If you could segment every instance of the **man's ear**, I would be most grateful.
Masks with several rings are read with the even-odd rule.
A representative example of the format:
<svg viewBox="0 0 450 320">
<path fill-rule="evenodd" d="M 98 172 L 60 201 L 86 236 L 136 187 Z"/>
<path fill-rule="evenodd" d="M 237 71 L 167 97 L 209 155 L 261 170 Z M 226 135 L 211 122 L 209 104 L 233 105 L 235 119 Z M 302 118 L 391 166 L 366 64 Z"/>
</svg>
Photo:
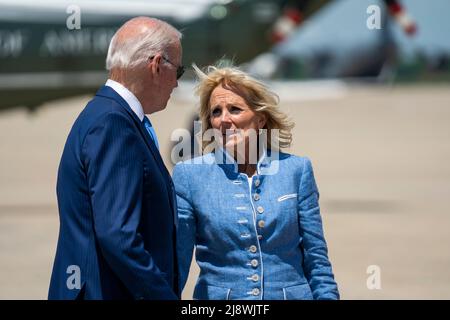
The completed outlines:
<svg viewBox="0 0 450 320">
<path fill-rule="evenodd" d="M 150 66 L 150 72 L 151 70 L 152 74 L 157 74 L 160 72 L 161 54 L 156 54 L 150 62 L 149 68 Z"/>
</svg>

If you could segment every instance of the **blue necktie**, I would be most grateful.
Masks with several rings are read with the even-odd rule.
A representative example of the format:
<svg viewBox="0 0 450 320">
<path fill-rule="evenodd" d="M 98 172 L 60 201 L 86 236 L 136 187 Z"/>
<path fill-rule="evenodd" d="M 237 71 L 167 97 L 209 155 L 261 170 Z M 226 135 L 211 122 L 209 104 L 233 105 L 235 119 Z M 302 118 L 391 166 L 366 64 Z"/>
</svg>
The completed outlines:
<svg viewBox="0 0 450 320">
<path fill-rule="evenodd" d="M 159 146 L 157 138 L 156 133 L 149 119 L 145 116 L 144 117 L 143 122 L 145 127 L 155 144 L 159 151 Z"/>
</svg>

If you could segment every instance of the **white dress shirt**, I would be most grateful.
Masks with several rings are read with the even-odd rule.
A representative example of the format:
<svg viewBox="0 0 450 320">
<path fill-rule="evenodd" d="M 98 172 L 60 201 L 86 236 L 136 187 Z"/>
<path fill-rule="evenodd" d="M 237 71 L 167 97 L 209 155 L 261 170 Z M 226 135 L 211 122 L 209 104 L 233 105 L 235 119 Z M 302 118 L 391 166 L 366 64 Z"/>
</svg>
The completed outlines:
<svg viewBox="0 0 450 320">
<path fill-rule="evenodd" d="M 115 91 L 125 100 L 136 115 L 137 115 L 141 122 L 143 121 L 145 115 L 141 104 L 135 95 L 125 87 L 121 84 L 113 80 L 109 79 L 108 79 L 105 85 L 110 87 Z"/>
</svg>

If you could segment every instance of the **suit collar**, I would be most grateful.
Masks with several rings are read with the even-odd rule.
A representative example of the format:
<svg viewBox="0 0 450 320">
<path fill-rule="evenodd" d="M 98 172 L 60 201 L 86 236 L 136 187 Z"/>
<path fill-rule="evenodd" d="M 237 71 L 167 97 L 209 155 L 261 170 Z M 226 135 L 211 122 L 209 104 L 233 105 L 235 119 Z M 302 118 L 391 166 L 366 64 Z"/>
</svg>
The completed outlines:
<svg viewBox="0 0 450 320">
<path fill-rule="evenodd" d="M 114 90 L 108 86 L 104 86 L 100 88 L 96 95 L 99 96 L 109 98 L 115 101 L 125 109 L 128 114 L 132 117 L 136 124 L 147 145 L 155 159 L 161 171 L 166 173 L 170 179 L 170 175 L 166 168 L 159 152 L 153 140 L 151 139 L 142 122 L 124 99 Z"/>
<path fill-rule="evenodd" d="M 172 180 L 170 175 L 153 140 L 150 137 L 142 122 L 124 99 L 114 90 L 108 86 L 102 86 L 95 95 L 112 99 L 122 106 L 135 122 L 137 127 L 144 139 L 154 158 L 156 163 L 160 170 L 162 174 L 166 176 L 168 183 L 167 188 L 170 195 L 174 198 L 174 189 Z M 173 211 L 174 219 L 174 223 L 176 227 L 177 225 L 176 199 L 171 205 Z"/>
<path fill-rule="evenodd" d="M 141 123 L 141 121 L 134 111 L 131 108 L 127 102 L 119 93 L 115 91 L 112 87 L 104 85 L 100 88 L 96 94 L 98 96 L 105 97 L 111 99 L 115 101 L 120 105 L 125 108 L 128 113 L 132 116 L 134 120 L 140 123 Z"/>
<path fill-rule="evenodd" d="M 133 93 L 120 83 L 110 79 L 108 79 L 105 85 L 106 86 L 110 87 L 119 94 L 121 98 L 123 98 L 128 105 L 138 117 L 142 122 L 143 120 L 145 115 L 141 103 Z"/>
</svg>

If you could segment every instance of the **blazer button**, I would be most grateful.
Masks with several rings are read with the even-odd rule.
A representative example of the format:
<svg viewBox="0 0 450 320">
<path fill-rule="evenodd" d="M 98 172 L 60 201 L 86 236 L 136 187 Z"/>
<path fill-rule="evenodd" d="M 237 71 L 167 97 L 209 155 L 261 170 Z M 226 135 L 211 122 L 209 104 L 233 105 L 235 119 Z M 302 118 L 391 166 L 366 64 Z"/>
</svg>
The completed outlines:
<svg viewBox="0 0 450 320">
<path fill-rule="evenodd" d="M 262 214 L 264 212 L 264 208 L 262 206 L 258 206 L 257 209 L 258 213 Z"/>
<path fill-rule="evenodd" d="M 251 259 L 251 263 L 252 267 L 256 267 L 255 268 L 257 267 L 259 263 L 257 259 L 253 259 L 252 261 Z"/>
<path fill-rule="evenodd" d="M 265 224 L 265 221 L 264 220 L 260 220 L 259 222 L 258 220 L 258 225 L 260 228 L 264 228 Z"/>
<path fill-rule="evenodd" d="M 252 291 L 252 293 L 255 297 L 256 296 L 260 294 L 260 290 L 258 288 L 254 288 Z"/>
<path fill-rule="evenodd" d="M 260 199 L 260 195 L 257 193 L 253 195 L 255 196 L 253 197 L 255 201 L 261 200 Z"/>
<path fill-rule="evenodd" d="M 259 187 L 260 183 L 260 181 L 261 180 L 257 179 L 255 181 L 255 186 L 258 187 Z"/>
<path fill-rule="evenodd" d="M 255 253 L 257 252 L 257 247 L 255 245 L 251 245 L 249 249 L 250 252 Z"/>
</svg>

